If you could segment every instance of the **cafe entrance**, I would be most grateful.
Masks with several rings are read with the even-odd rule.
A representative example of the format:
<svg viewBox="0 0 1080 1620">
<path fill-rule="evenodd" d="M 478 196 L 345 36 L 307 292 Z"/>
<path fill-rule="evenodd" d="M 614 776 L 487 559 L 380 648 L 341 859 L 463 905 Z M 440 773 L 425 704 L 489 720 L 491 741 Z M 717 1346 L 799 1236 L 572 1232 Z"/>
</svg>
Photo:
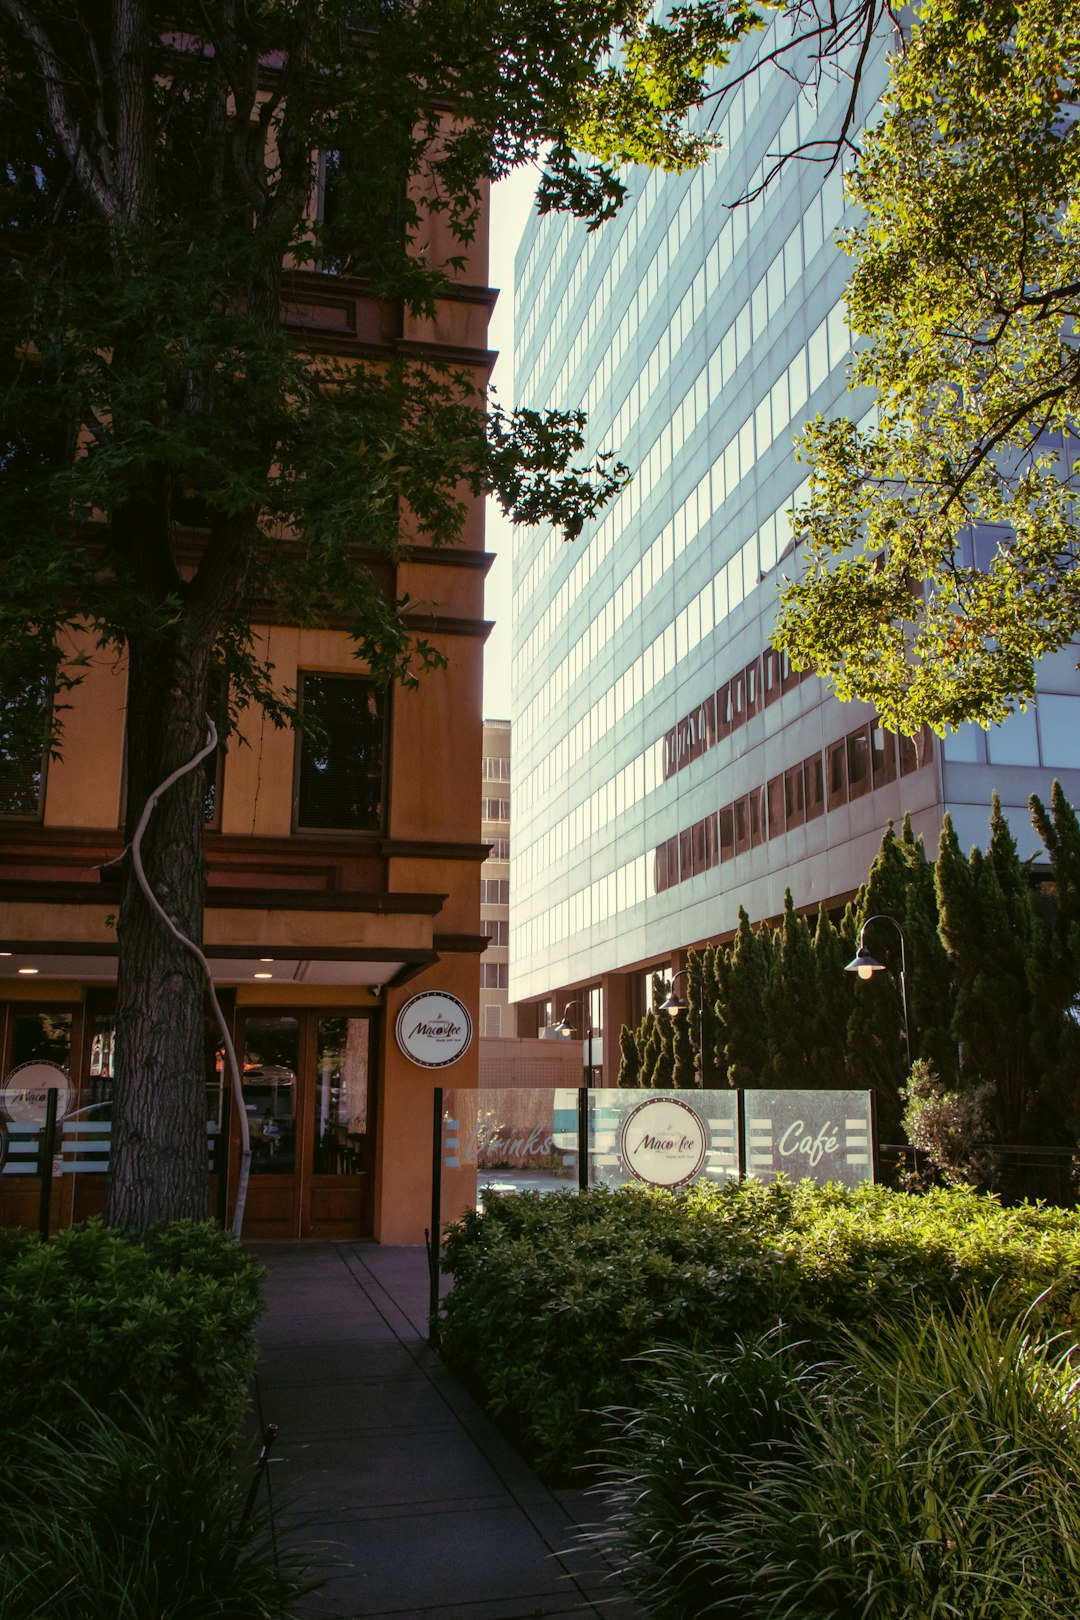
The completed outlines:
<svg viewBox="0 0 1080 1620">
<path fill-rule="evenodd" d="M 375 1098 L 373 1014 L 359 1011 L 308 1008 L 244 1011 L 239 1018 L 238 1047 L 252 1155 L 244 1224 L 245 1238 L 299 1239 L 364 1238 L 372 1235 L 374 1200 L 374 1116 Z M 230 1198 L 235 1197 L 240 1151 L 239 1126 L 234 1119 L 230 1147 Z"/>
</svg>

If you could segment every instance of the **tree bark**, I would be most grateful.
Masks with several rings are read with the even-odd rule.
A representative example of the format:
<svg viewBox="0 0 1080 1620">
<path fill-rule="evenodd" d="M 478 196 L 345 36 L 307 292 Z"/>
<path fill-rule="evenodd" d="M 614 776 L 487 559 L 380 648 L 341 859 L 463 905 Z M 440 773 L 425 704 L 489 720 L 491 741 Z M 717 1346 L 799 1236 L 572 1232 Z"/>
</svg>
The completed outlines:
<svg viewBox="0 0 1080 1620">
<path fill-rule="evenodd" d="M 141 1231 L 161 1220 L 206 1219 L 208 1212 L 207 1116 L 204 1025 L 204 976 L 196 959 L 176 941 L 142 895 L 130 856 L 125 864 L 120 915 L 114 1119 L 107 1220 L 122 1229 Z M 188 647 L 178 633 L 168 638 L 135 638 L 129 643 L 128 772 L 127 836 L 129 840 L 148 797 L 171 772 L 193 756 L 206 741 L 206 693 L 212 643 Z M 141 845 L 148 881 L 177 929 L 200 945 L 205 886 L 203 772 L 196 769 L 173 785 L 155 807 Z"/>
</svg>

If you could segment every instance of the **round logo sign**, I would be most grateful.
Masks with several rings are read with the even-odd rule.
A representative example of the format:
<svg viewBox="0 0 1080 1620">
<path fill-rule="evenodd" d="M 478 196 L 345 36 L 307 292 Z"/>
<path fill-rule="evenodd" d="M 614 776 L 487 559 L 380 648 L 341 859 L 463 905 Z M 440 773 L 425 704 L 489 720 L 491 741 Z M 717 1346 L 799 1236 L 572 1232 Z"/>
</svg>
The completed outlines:
<svg viewBox="0 0 1080 1620">
<path fill-rule="evenodd" d="M 654 1186 L 674 1188 L 689 1182 L 698 1174 L 704 1162 L 707 1149 L 706 1129 L 697 1114 L 687 1103 L 665 1096 L 646 1100 L 637 1105 L 625 1119 L 621 1130 L 620 1147 L 624 1161 L 635 1178 Z"/>
<path fill-rule="evenodd" d="M 454 1063 L 470 1046 L 472 1038 L 472 1021 L 467 1008 L 458 998 L 447 992 L 429 991 L 411 998 L 400 1011 L 395 1025 L 398 1047 L 413 1063 L 428 1068 L 442 1068 Z"/>
<path fill-rule="evenodd" d="M 45 1124 L 48 1092 L 54 1089 L 57 1093 L 57 1120 L 63 1118 L 68 1106 L 70 1095 L 69 1077 L 66 1071 L 58 1065 L 47 1061 L 32 1061 L 17 1066 L 9 1074 L 0 1089 L 0 1109 L 10 1123 L 40 1126 Z"/>
</svg>

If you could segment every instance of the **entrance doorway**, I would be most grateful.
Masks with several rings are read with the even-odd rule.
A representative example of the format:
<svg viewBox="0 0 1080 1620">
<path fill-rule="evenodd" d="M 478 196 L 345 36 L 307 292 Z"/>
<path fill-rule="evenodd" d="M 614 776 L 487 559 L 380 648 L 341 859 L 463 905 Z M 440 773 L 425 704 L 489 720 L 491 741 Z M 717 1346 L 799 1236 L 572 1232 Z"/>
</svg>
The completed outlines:
<svg viewBox="0 0 1080 1620">
<path fill-rule="evenodd" d="M 252 1152 L 251 1169 L 244 1220 L 246 1238 L 359 1238 L 371 1236 L 373 1222 L 374 1100 L 372 1014 L 324 1009 L 261 1010 L 245 1012 L 240 1019 L 238 1048 Z M 231 1187 L 235 1189 L 239 1158 L 239 1130 L 233 1124 Z"/>
</svg>

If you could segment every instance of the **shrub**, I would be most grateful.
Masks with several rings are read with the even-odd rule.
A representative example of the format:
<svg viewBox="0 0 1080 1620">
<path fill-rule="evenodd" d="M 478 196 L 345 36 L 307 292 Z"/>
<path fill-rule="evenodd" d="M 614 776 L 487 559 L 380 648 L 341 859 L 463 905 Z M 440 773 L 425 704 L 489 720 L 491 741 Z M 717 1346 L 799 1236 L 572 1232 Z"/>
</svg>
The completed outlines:
<svg viewBox="0 0 1080 1620">
<path fill-rule="evenodd" d="M 748 1183 L 721 1188 L 695 1188 L 678 1195 L 633 1187 L 576 1194 L 489 1195 L 483 1216 L 471 1214 L 447 1232 L 444 1263 L 456 1281 L 442 1308 L 441 1339 L 445 1355 L 508 1433 L 550 1480 L 568 1478 L 601 1443 L 599 1408 L 637 1403 L 644 1372 L 635 1358 L 658 1345 L 723 1346 L 783 1324 L 789 1337 L 809 1340 L 815 1354 L 828 1355 L 840 1326 L 871 1332 L 875 1320 L 909 1317 L 915 1304 L 954 1306 L 970 1291 L 993 1293 L 995 1312 L 1008 1314 L 1050 1289 L 1040 1311 L 1058 1327 L 1075 1321 L 1080 1290 L 1080 1229 L 1074 1214 L 1037 1205 L 1003 1209 L 994 1198 L 959 1189 L 939 1189 L 920 1197 L 873 1185 L 850 1192 L 835 1186 Z"/>
<path fill-rule="evenodd" d="M 681 1354 L 649 1386 L 644 1417 L 622 1421 L 612 1440 L 609 1474 L 618 1509 L 613 1548 L 655 1615 L 687 1620 L 716 1616 L 777 1620 L 909 1620 L 913 1616 L 962 1616 L 964 1620 L 1038 1620 L 1076 1615 L 1080 1593 L 1080 1431 L 1075 1380 L 1062 1345 L 1035 1339 L 1028 1314 L 1000 1323 L 987 1300 L 977 1299 L 956 1314 L 936 1312 L 886 1328 L 874 1343 L 845 1334 L 845 1362 L 799 1374 L 794 1356 Z M 754 1411 L 768 1410 L 778 1389 L 780 1418 L 764 1444 L 729 1395 L 741 1391 Z"/>
<path fill-rule="evenodd" d="M 227 1233 L 211 1224 L 178 1223 L 138 1240 L 93 1221 L 64 1231 L 50 1244 L 26 1232 L 0 1248 L 0 1428 L 10 1440 L 0 1459 L 0 1484 L 16 1460 L 21 1437 L 45 1423 L 77 1435 L 90 1408 L 125 1425 L 133 1412 L 151 1412 L 168 1420 L 175 1433 L 212 1442 L 223 1434 L 233 1436 L 245 1411 L 255 1358 L 254 1325 L 261 1307 L 258 1266 Z"/>
</svg>

